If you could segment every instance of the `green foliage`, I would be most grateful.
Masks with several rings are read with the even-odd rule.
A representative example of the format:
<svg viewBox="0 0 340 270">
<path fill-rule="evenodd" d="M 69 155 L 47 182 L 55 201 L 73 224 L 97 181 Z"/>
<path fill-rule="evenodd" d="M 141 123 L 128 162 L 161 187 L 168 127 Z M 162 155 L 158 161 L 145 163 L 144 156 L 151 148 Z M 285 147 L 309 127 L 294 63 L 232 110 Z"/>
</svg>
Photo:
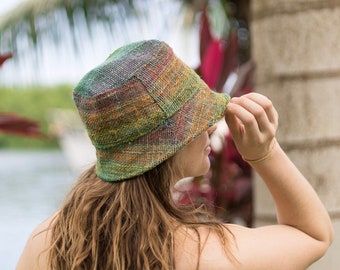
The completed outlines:
<svg viewBox="0 0 340 270">
<path fill-rule="evenodd" d="M 0 88 L 0 112 L 13 112 L 39 122 L 41 131 L 48 137 L 45 139 L 24 137 L 0 133 L 0 149 L 8 148 L 19 149 L 29 149 L 36 148 L 40 149 L 47 148 L 57 148 L 58 144 L 57 139 L 51 134 L 50 129 L 52 124 L 49 118 L 49 112 L 53 109 L 58 108 L 75 109 L 72 99 L 72 86 L 64 85 L 54 87 L 44 87 L 6 88 Z"/>
</svg>

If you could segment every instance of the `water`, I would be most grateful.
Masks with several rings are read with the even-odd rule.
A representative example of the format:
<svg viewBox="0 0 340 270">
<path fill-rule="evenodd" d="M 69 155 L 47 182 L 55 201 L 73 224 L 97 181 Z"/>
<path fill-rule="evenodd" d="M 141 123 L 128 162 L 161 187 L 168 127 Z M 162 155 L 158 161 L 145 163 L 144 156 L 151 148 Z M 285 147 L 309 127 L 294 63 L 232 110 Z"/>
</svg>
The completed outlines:
<svg viewBox="0 0 340 270">
<path fill-rule="evenodd" d="M 13 270 L 19 258 L 28 237 L 33 229 L 42 221 L 56 211 L 70 187 L 74 183 L 75 178 L 67 164 L 61 152 L 57 151 L 0 151 L 0 257 L 0 270 Z"/>
</svg>

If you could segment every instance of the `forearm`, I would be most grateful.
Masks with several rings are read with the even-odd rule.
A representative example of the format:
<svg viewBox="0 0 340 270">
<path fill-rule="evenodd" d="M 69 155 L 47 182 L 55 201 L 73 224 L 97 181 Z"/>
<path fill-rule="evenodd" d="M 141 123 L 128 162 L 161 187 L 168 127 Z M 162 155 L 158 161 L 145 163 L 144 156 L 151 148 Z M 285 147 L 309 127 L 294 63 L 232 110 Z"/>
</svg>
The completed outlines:
<svg viewBox="0 0 340 270">
<path fill-rule="evenodd" d="M 305 178 L 286 155 L 278 143 L 273 150 L 272 154 L 266 159 L 260 162 L 251 164 L 266 184 L 275 202 L 277 210 L 278 223 L 292 226 L 306 233 L 315 239 L 329 243 L 332 241 L 333 235 L 332 225 L 328 214 L 313 188 Z"/>
</svg>

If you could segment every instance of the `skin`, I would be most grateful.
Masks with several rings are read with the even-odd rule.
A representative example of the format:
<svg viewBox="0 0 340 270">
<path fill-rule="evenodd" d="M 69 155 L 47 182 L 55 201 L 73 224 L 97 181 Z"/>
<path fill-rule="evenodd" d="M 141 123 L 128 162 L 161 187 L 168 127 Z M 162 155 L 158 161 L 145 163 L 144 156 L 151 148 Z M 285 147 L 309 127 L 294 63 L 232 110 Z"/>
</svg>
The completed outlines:
<svg viewBox="0 0 340 270">
<path fill-rule="evenodd" d="M 261 177 L 271 193 L 275 203 L 277 211 L 278 224 L 256 228 L 248 228 L 226 223 L 225 228 L 233 234 L 234 238 L 229 240 L 229 247 L 236 261 L 225 253 L 217 235 L 201 227 L 200 232 L 200 238 L 204 240 L 201 247 L 202 252 L 200 259 L 199 269 L 272 270 L 285 270 L 289 269 L 296 270 L 305 269 L 324 254 L 333 240 L 333 227 L 328 214 L 315 192 L 309 183 L 285 154 L 278 143 L 275 143 L 275 136 L 278 125 L 278 115 L 271 101 L 262 95 L 256 93 L 252 93 L 238 98 L 233 98 L 228 105 L 225 118 L 239 152 L 246 159 L 254 160 L 267 156 L 267 158 L 259 162 L 250 162 L 251 166 Z M 191 231 L 183 231 L 179 233 L 176 248 L 176 269 L 196 269 L 197 255 L 197 243 L 194 237 L 182 237 L 185 233 L 191 235 Z M 191 154 L 189 148 L 184 150 L 189 157 Z"/>
<path fill-rule="evenodd" d="M 206 131 L 204 132 L 193 141 L 175 154 L 174 159 L 175 168 L 178 180 L 185 177 L 194 176 L 192 177 L 203 175 L 209 171 L 210 165 L 209 154 L 211 151 L 210 140 L 209 136 L 217 129 L 216 123 Z"/>
<path fill-rule="evenodd" d="M 252 160 L 267 156 L 267 158 L 259 162 L 249 162 L 254 170 L 261 176 L 272 196 L 276 205 L 278 224 L 256 228 L 248 228 L 231 224 L 224 225 L 227 233 L 231 232 L 234 237 L 229 239 L 228 246 L 234 257 L 229 256 L 225 253 L 219 237 L 214 232 L 209 232 L 203 227 L 198 229 L 201 241 L 201 255 L 199 259 L 199 269 L 212 270 L 218 269 L 243 270 L 303 270 L 324 255 L 333 240 L 333 227 L 328 214 L 315 192 L 309 183 L 285 154 L 278 143 L 274 144 L 276 131 L 278 126 L 278 115 L 270 100 L 260 94 L 252 93 L 238 98 L 233 98 L 228 105 L 225 118 L 240 154 L 246 159 Z M 207 172 L 209 165 L 208 155 L 210 151 L 210 145 L 209 136 L 215 127 L 212 127 L 176 154 L 174 158 L 177 178 L 201 175 Z M 177 270 L 187 270 L 196 269 L 198 257 L 196 235 L 185 228 L 178 231 L 175 236 L 175 262 Z M 34 237 L 30 237 L 16 269 L 47 269 L 46 257 L 43 253 L 38 262 L 37 255 L 48 246 L 49 237 L 46 232 Z M 32 235 L 47 228 L 51 221 L 51 218 L 38 226 Z"/>
</svg>

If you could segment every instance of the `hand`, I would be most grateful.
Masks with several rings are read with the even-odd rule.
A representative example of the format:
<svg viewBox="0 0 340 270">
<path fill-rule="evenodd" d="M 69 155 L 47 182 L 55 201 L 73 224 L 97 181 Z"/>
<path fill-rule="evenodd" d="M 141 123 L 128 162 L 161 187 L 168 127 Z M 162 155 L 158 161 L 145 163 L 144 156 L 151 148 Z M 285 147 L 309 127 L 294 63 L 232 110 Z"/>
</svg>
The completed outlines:
<svg viewBox="0 0 340 270">
<path fill-rule="evenodd" d="M 243 96 L 232 98 L 227 107 L 225 118 L 233 137 L 233 139 L 240 154 L 247 160 L 258 160 L 267 155 L 271 150 L 275 141 L 275 136 L 278 125 L 278 114 L 270 100 L 266 97 L 257 93 L 250 93 Z"/>
</svg>

